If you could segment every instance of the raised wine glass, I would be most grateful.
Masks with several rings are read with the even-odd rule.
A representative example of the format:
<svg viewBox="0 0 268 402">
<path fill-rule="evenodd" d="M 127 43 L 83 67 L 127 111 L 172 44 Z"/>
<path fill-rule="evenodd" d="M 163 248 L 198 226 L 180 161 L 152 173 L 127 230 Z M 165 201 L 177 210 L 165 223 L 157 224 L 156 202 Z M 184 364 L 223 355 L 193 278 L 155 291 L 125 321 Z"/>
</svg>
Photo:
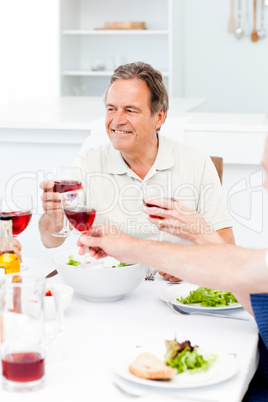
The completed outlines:
<svg viewBox="0 0 268 402">
<path fill-rule="evenodd" d="M 12 220 L 12 233 L 15 238 L 25 230 L 29 223 L 31 219 L 32 215 L 33 203 L 32 196 L 28 194 L 15 194 L 15 193 L 10 196 L 6 196 L 1 198 L 0 203 L 0 214 L 4 216 L 10 216 Z M 20 266 L 20 270 L 24 271 L 28 269 L 28 267 L 22 264 Z"/>
<path fill-rule="evenodd" d="M 54 182 L 53 192 L 63 193 L 80 189 L 82 188 L 82 183 L 81 179 L 82 175 L 81 173 L 81 169 L 77 167 L 59 167 L 61 166 L 53 168 Z M 56 237 L 69 237 L 71 233 L 68 224 L 65 214 L 63 217 L 63 228 L 57 233 L 51 234 Z"/>
<path fill-rule="evenodd" d="M 157 207 L 154 203 L 154 201 L 157 201 L 162 198 L 172 198 L 171 195 L 171 191 L 169 187 L 170 186 L 158 184 L 145 183 L 144 187 L 143 188 L 143 204 L 148 207 Z M 162 242 L 162 236 L 163 234 L 158 225 L 158 240 Z M 157 215 L 148 215 L 152 218 L 157 219 L 160 221 L 165 218 Z"/>
<path fill-rule="evenodd" d="M 87 232 L 94 222 L 96 214 L 96 203 L 95 198 L 92 193 L 88 190 L 84 190 L 80 190 L 67 192 L 62 194 L 62 207 L 64 212 L 70 224 L 80 233 Z M 85 254 L 84 264 L 88 262 Z"/>
</svg>

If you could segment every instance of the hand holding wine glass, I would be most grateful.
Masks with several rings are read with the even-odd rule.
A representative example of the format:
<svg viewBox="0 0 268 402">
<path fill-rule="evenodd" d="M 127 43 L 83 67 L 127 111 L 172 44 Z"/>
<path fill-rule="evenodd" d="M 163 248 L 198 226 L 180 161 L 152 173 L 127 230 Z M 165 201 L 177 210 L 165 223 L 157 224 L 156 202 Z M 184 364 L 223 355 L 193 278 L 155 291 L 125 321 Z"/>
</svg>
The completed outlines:
<svg viewBox="0 0 268 402">
<path fill-rule="evenodd" d="M 32 196 L 28 194 L 13 194 L 10 196 L 6 196 L 1 198 L 0 207 L 0 216 L 10 216 L 12 220 L 12 233 L 15 239 L 20 234 L 25 230 L 29 223 L 31 219 L 32 215 L 33 203 Z M 28 267 L 21 264 L 20 269 L 21 271 L 29 269 Z M 16 245 L 19 246 L 15 241 Z"/>
<path fill-rule="evenodd" d="M 161 199 L 166 198 L 171 198 L 169 192 L 170 192 L 167 186 L 165 186 L 158 184 L 154 184 L 146 183 L 143 188 L 143 202 L 144 206 L 151 209 L 149 214 L 150 218 L 155 219 L 157 219 L 157 225 L 159 229 L 158 238 L 159 241 L 162 241 L 162 233 L 160 229 L 161 228 L 164 217 L 162 216 L 157 215 L 157 210 L 161 205 Z M 163 209 L 167 209 L 164 206 Z"/>
<path fill-rule="evenodd" d="M 65 214 L 69 222 L 75 229 L 81 233 L 87 232 L 94 222 L 96 214 L 96 203 L 95 198 L 91 192 L 82 189 L 80 190 L 67 192 L 62 194 L 62 207 Z M 85 263 L 87 262 L 86 255 L 85 257 Z"/>
</svg>

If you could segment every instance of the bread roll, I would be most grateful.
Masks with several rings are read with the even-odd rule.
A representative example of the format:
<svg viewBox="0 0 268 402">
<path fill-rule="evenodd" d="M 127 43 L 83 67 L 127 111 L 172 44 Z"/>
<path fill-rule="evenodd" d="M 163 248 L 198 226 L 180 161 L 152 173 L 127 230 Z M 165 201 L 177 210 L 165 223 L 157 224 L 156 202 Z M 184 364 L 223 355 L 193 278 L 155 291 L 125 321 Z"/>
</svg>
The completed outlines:
<svg viewBox="0 0 268 402">
<path fill-rule="evenodd" d="M 156 380 L 170 380 L 174 377 L 178 370 L 167 366 L 152 354 L 148 352 L 145 353 L 143 353 L 136 358 L 134 362 L 131 363 L 129 367 L 129 371 L 134 375 L 141 378 Z"/>
</svg>

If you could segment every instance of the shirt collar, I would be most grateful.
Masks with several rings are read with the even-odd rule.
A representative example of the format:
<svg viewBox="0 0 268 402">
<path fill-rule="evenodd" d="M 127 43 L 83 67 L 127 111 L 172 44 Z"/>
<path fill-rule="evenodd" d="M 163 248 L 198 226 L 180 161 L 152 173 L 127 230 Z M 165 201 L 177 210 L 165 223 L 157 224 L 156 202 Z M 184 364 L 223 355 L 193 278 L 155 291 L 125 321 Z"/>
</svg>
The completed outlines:
<svg viewBox="0 0 268 402">
<path fill-rule="evenodd" d="M 165 170 L 172 167 L 174 164 L 174 156 L 173 152 L 174 148 L 174 142 L 166 137 L 158 134 L 159 141 L 158 148 L 158 152 L 154 163 L 152 168 L 156 170 Z M 121 153 L 113 148 L 112 144 L 109 144 L 108 153 L 108 172 L 112 174 L 125 174 L 129 171 L 129 167 L 122 157 Z"/>
<path fill-rule="evenodd" d="M 153 166 L 156 170 L 165 170 L 172 167 L 174 164 L 174 153 L 173 153 L 175 142 L 170 139 L 160 134 L 158 134 L 159 142 L 158 148 L 158 152 Z"/>
<path fill-rule="evenodd" d="M 109 144 L 108 153 L 108 172 L 112 174 L 124 174 L 128 172 L 129 167 L 125 161 L 124 160 L 120 152 L 120 151 L 117 150 L 113 148 L 112 144 Z"/>
</svg>

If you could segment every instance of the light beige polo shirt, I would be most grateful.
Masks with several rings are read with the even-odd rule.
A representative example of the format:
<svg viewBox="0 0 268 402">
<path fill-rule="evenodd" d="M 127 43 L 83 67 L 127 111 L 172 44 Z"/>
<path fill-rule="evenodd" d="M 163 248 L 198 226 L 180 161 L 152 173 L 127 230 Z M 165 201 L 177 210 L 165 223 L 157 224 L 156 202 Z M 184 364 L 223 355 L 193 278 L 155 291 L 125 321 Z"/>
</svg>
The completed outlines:
<svg viewBox="0 0 268 402">
<path fill-rule="evenodd" d="M 165 191 L 161 195 L 180 199 L 191 208 L 200 213 L 215 230 L 232 226 L 232 222 L 228 212 L 224 194 L 215 168 L 209 156 L 196 149 L 165 137 L 160 134 L 158 152 L 154 164 L 143 181 L 131 170 L 122 157 L 119 151 L 115 150 L 111 144 L 101 146 L 97 148 L 83 149 L 76 159 L 75 165 L 82 168 L 83 176 L 83 185 L 92 189 L 96 203 L 96 216 L 94 224 L 111 222 L 116 225 L 123 231 L 133 236 L 145 239 L 158 239 L 158 227 L 148 222 L 147 216 L 143 211 L 143 189 L 146 184 Z M 163 232 L 163 240 L 178 243 L 185 243 L 187 242 Z"/>
</svg>

